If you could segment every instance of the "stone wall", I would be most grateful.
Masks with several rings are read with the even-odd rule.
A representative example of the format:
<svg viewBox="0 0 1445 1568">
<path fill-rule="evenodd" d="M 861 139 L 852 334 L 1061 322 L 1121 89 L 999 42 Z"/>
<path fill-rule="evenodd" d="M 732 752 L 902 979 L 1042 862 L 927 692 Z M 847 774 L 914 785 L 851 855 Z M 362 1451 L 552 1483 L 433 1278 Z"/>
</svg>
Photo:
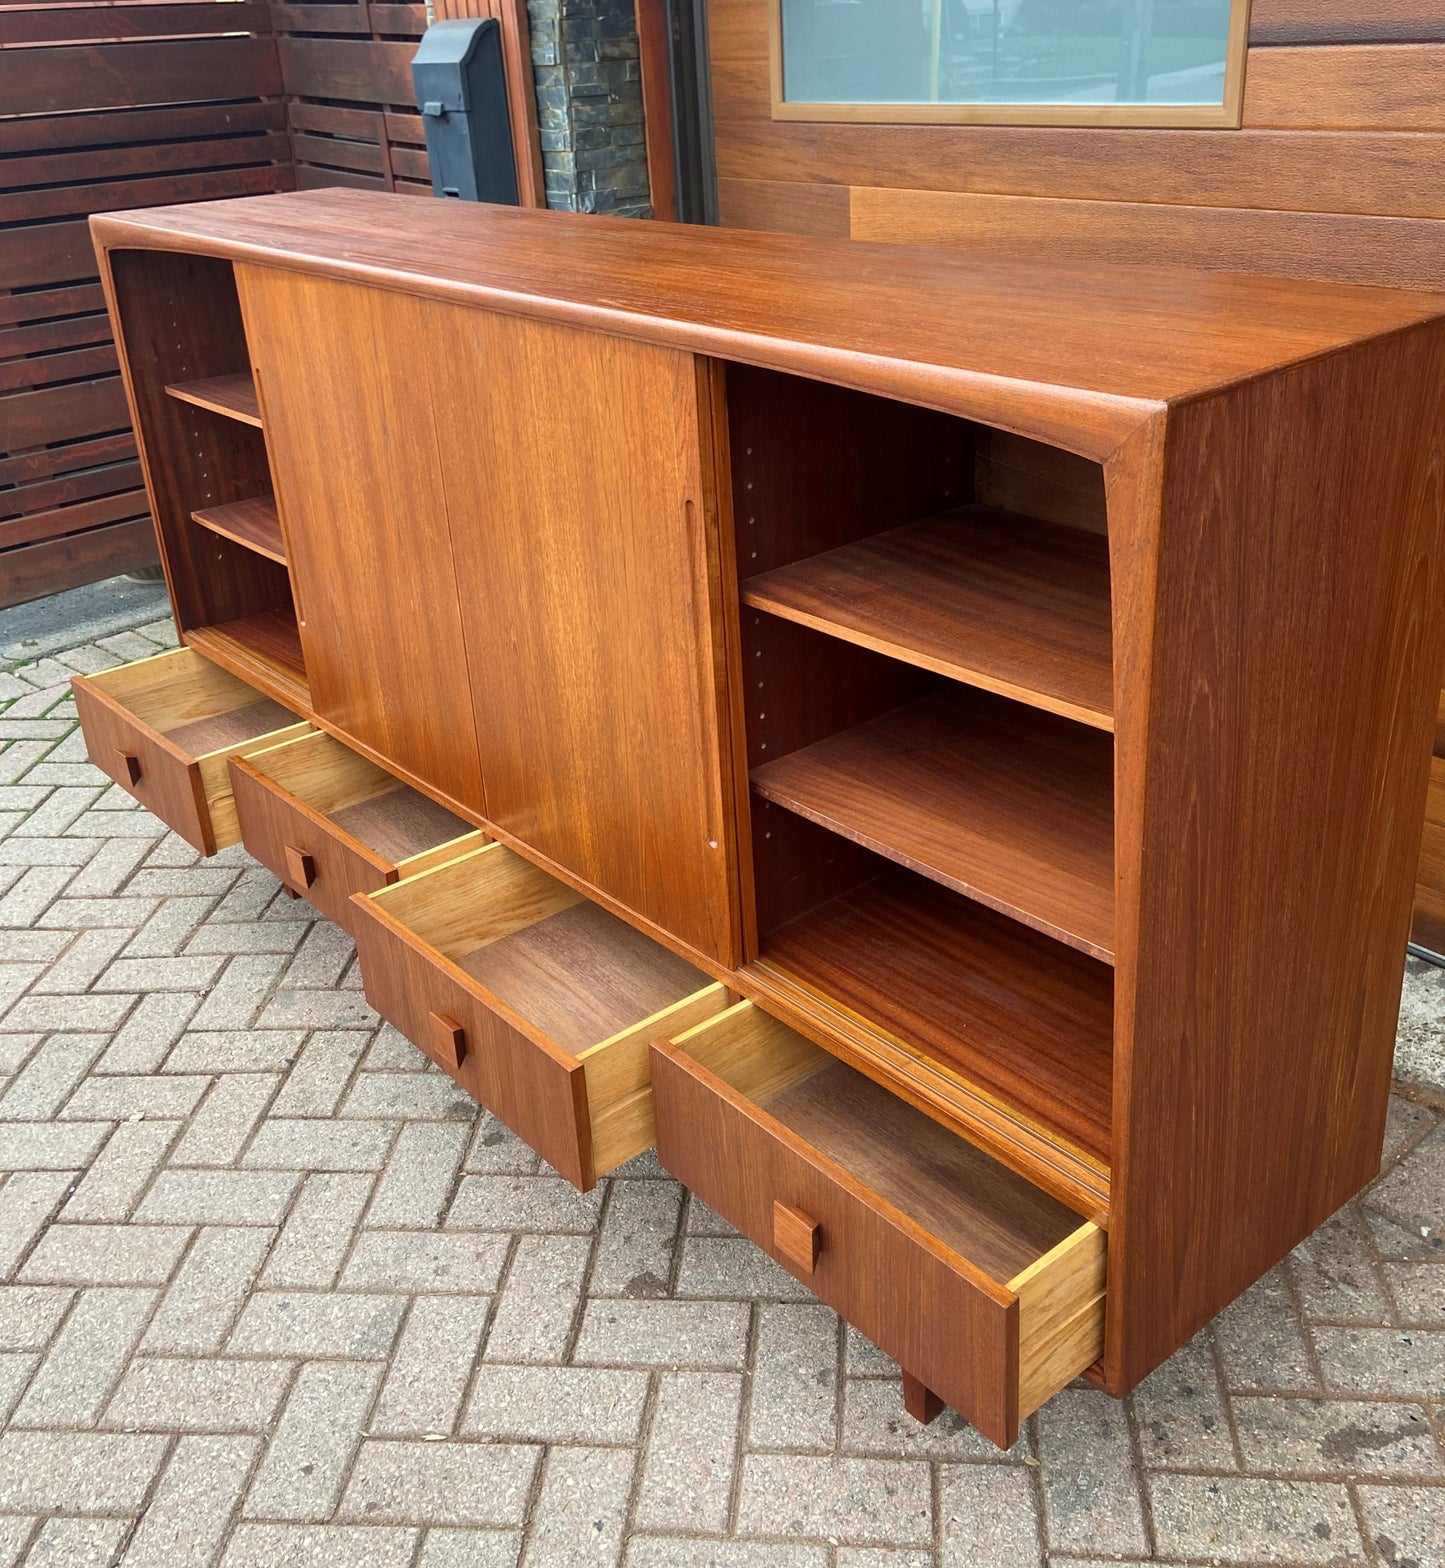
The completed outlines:
<svg viewBox="0 0 1445 1568">
<path fill-rule="evenodd" d="M 548 207 L 559 209 L 642 217 L 650 217 L 638 44 L 633 0 L 528 0 L 542 154 Z"/>
</svg>

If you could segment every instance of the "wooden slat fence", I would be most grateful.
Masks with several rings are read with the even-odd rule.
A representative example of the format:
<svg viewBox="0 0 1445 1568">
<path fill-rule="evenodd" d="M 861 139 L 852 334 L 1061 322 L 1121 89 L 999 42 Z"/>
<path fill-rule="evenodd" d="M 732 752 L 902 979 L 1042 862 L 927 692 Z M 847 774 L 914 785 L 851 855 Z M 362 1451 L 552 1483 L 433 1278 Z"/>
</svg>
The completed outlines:
<svg viewBox="0 0 1445 1568">
<path fill-rule="evenodd" d="M 423 133 L 412 95 L 409 63 L 426 24 L 424 5 L 341 0 L 326 4 L 270 4 L 263 0 L 64 0 L 60 3 L 0 0 L 0 607 L 131 569 L 155 559 L 154 539 L 86 223 L 93 212 L 317 186 L 348 185 L 431 194 Z M 523 200 L 540 206 L 544 199 L 524 0 L 441 0 L 439 15 L 491 14 L 500 19 Z"/>
<path fill-rule="evenodd" d="M 370 3 L 366 0 L 333 0 L 329 3 L 274 4 L 272 8 L 299 188 L 335 184 L 430 195 L 430 176 L 421 117 L 416 111 L 409 64 L 427 23 L 423 4 Z M 500 22 L 522 204 L 545 205 L 531 70 L 528 23 L 524 0 L 438 0 L 436 17 L 492 16 Z"/>
<path fill-rule="evenodd" d="M 153 535 L 85 219 L 92 212 L 288 189 L 295 184 L 279 67 L 267 6 L 259 0 L 142 0 L 135 4 L 0 4 L 0 606 L 132 568 L 155 559 Z"/>
</svg>

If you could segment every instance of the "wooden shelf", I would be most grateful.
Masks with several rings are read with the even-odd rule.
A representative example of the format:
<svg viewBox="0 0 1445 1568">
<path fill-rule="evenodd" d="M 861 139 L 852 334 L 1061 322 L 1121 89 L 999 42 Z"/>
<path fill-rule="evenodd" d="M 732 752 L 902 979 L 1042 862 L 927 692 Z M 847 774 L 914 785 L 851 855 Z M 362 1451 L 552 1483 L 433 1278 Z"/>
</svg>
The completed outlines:
<svg viewBox="0 0 1445 1568">
<path fill-rule="evenodd" d="M 292 709 L 310 709 L 311 697 L 295 614 L 289 610 L 273 610 L 185 632 L 183 640 L 242 678 L 253 681 Z"/>
<path fill-rule="evenodd" d="M 754 577 L 741 585 L 744 604 L 1104 730 L 1113 730 L 1113 686 L 1109 563 L 1106 537 L 980 506 L 968 506 L 924 521 L 911 523 Z"/>
<path fill-rule="evenodd" d="M 763 939 L 759 968 L 781 971 L 918 1056 L 984 1091 L 1052 1136 L 1061 1137 L 1107 1165 L 1111 1151 L 1113 976 L 1109 968 L 910 871 L 889 871 L 781 926 Z"/>
<path fill-rule="evenodd" d="M 282 565 L 286 565 L 286 555 L 280 527 L 279 514 L 273 497 L 263 496 L 191 512 L 192 519 L 201 526 Z"/>
<path fill-rule="evenodd" d="M 1063 719 L 953 686 L 753 770 L 752 787 L 765 798 L 1101 960 L 1112 962 L 1114 942 L 1113 747 L 1110 737 Z"/>
<path fill-rule="evenodd" d="M 250 372 L 234 374 L 166 385 L 166 392 L 174 398 L 259 428 L 262 422 L 254 380 Z"/>
</svg>

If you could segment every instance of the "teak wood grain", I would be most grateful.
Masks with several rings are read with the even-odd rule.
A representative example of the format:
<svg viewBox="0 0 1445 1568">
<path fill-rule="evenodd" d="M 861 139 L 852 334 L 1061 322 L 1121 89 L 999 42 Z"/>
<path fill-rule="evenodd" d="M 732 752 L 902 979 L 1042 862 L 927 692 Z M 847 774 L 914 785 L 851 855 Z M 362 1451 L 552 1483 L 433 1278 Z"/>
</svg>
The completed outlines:
<svg viewBox="0 0 1445 1568">
<path fill-rule="evenodd" d="M 746 1003 L 685 1034 L 653 1046 L 659 1160 L 710 1204 L 995 1441 L 1011 1444 L 1020 1418 L 1020 1372 L 1037 1364 L 1056 1336 L 1052 1314 L 1031 1311 L 1026 1323 L 1014 1285 L 1036 1271 L 1052 1281 L 1072 1312 L 1092 1315 L 1097 1342 L 1103 1282 L 1065 1261 L 1077 1247 L 1091 1249 L 1095 1233 L 1066 1208 Z M 1087 1365 L 1089 1340 L 1073 1338 L 1071 1372 L 1051 1364 L 1055 1388 Z"/>
<path fill-rule="evenodd" d="M 1108 1383 L 1130 1387 L 1374 1176 L 1379 1168 L 1413 880 L 1445 651 L 1445 333 L 1437 322 L 1183 406 L 1111 464 L 1111 548 L 1116 588 L 1118 866 L 1114 1192 Z M 1309 950 L 1309 970 L 1283 976 L 1269 954 Z"/>
<path fill-rule="evenodd" d="M 166 394 L 168 383 L 225 380 L 246 365 L 248 353 L 231 264 L 225 260 L 141 251 L 101 255 L 102 280 L 113 317 L 123 379 L 177 623 L 181 633 L 292 606 L 290 584 L 284 567 L 194 524 L 191 513 L 268 493 L 272 487 L 262 433 L 251 425 L 218 415 Z"/>
<path fill-rule="evenodd" d="M 79 719 L 92 761 L 206 856 L 240 839 L 228 769 L 228 758 L 304 734 L 308 727 L 276 703 L 259 697 L 255 689 L 186 648 L 73 681 Z"/>
<path fill-rule="evenodd" d="M 1107 967 L 913 873 L 890 870 L 762 936 L 760 962 L 766 969 L 784 972 L 933 1064 L 1004 1101 L 1105 1163 L 1110 1160 L 1113 978 Z"/>
<path fill-rule="evenodd" d="M 716 506 L 703 475 L 702 431 L 712 412 L 690 355 L 476 310 L 454 309 L 451 348 L 433 359 L 437 390 L 470 412 L 468 426 L 443 443 L 438 460 L 449 513 L 489 820 L 705 954 L 732 965 L 739 955 L 732 793 L 719 761 L 724 709 Z"/>
<path fill-rule="evenodd" d="M 231 773 L 243 841 L 252 855 L 323 913 L 349 931 L 355 926 L 354 894 L 371 892 L 447 857 L 480 847 L 486 837 L 326 734 L 315 733 L 296 742 L 258 752 L 232 763 Z"/>
<path fill-rule="evenodd" d="M 248 371 L 168 385 L 165 390 L 174 398 L 259 428 L 263 424 L 253 376 Z"/>
<path fill-rule="evenodd" d="M 1206 272 L 953 254 L 778 235 L 750 235 L 741 267 L 737 236 L 704 228 L 448 202 L 427 211 L 427 246 L 417 246 L 417 205 L 406 197 L 335 189 L 94 218 L 96 242 L 108 248 L 141 242 L 256 261 L 477 304 L 554 323 L 588 324 L 631 339 L 817 376 L 992 422 L 1102 460 L 1166 402 L 1187 398 L 1435 316 L 1442 297 Z"/>
<path fill-rule="evenodd" d="M 464 1088 L 521 1136 L 574 1184 L 584 1189 L 653 1142 L 652 1098 L 648 1068 L 648 1042 L 664 1032 L 689 1028 L 726 1006 L 727 992 L 700 973 L 501 845 L 493 845 L 354 901 L 354 924 L 367 996 L 374 1008 L 454 1075 Z"/>
<path fill-rule="evenodd" d="M 440 424 L 455 428 L 453 412 L 433 406 L 427 361 L 446 350 L 451 315 L 443 306 L 262 268 L 239 270 L 251 354 L 260 371 L 270 449 L 296 593 L 312 701 L 319 713 L 450 797 L 481 812 L 486 805 L 475 743 L 460 610 L 444 494 L 437 468 Z M 404 462 L 392 460 L 393 448 L 409 455 Z"/>
<path fill-rule="evenodd" d="M 743 581 L 743 602 L 952 677 L 1105 729 L 1113 729 L 1112 650 L 1107 544 L 1085 532 L 974 506 L 949 515 L 906 524 Z"/>
<path fill-rule="evenodd" d="M 192 516 L 197 523 L 222 537 L 232 540 L 281 565 L 286 565 L 286 556 L 279 518 L 274 499 L 269 497 L 255 497 L 221 506 L 193 511 Z"/>
<path fill-rule="evenodd" d="M 1109 738 L 1078 724 L 966 691 L 946 689 L 753 770 L 753 788 L 768 799 L 1098 959 L 1112 960 L 1114 936 L 1113 747 Z"/>
<path fill-rule="evenodd" d="M 747 1193 L 746 1233 L 773 1247 L 778 1201 L 817 1224 L 817 1288 L 898 1354 L 911 1377 L 1008 1437 L 1019 1417 L 1097 1358 L 1104 1386 L 1125 1392 L 1364 1185 L 1379 1164 L 1405 940 L 1445 647 L 1445 298 L 1213 273 L 934 252 L 320 193 L 98 220 L 102 265 L 183 639 L 257 690 L 167 721 L 208 725 L 266 693 L 310 716 L 305 680 L 348 679 L 367 759 L 435 797 L 455 798 L 392 749 L 412 742 L 488 786 L 462 814 L 504 842 L 383 888 L 355 905 L 364 980 L 373 1003 L 581 1186 L 648 1146 L 655 1124 L 648 1044 L 714 1018 L 734 988 L 764 1005 L 660 1069 L 681 1087 L 658 1127 L 678 1169 L 706 1193 Z M 1058 559 L 1108 560 L 1112 699 L 1088 711 L 1113 720 L 1113 967 L 866 848 L 867 841 L 937 873 L 969 832 L 1021 916 L 1061 887 L 1024 800 L 1055 797 L 1035 743 L 1055 730 L 1096 759 L 1062 802 L 1100 829 L 1107 730 L 957 682 L 951 673 L 739 600 L 737 577 L 778 572 L 967 505 L 1007 506 L 1073 529 Z M 882 1170 L 852 1176 L 767 1110 L 819 1047 L 930 1120 L 1089 1220 L 1010 1279 L 996 1278 L 900 1211 Z M 871 777 L 829 763 L 901 707 L 940 695 L 1015 713 L 960 833 L 945 831 L 958 779 L 884 800 L 883 784 L 922 763 L 881 745 Z M 262 432 L 167 396 L 165 385 L 236 373 L 256 362 L 300 620 L 318 625 L 303 662 L 286 571 L 193 522 L 191 513 L 270 491 Z M 231 259 L 247 288 L 333 301 L 269 368 L 243 330 Z M 342 433 L 304 464 L 283 462 L 274 410 L 303 389 Z M 148 758 L 124 743 L 156 715 L 115 686 L 96 758 L 129 783 Z M 698 964 L 697 986 L 657 1011 L 638 929 Z M 336 509 L 323 571 L 307 572 L 290 500 Z M 867 1238 L 857 1288 L 828 1269 L 839 1225 Z M 793 758 L 788 808 L 748 790 L 747 772 Z M 640 1010 L 611 1037 L 585 1042 L 620 1018 L 587 1014 L 604 992 Z M 1312 965 L 1282 982 L 1273 954 L 1307 946 Z M 318 856 L 300 842 L 287 869 L 315 884 Z M 510 979 L 467 972 L 489 945 Z M 764 1191 L 775 1157 L 797 1189 Z M 526 985 L 560 1011 L 540 1027 Z M 397 736 L 374 720 L 397 691 Z M 592 893 L 618 927 L 579 907 Z M 293 403 L 304 450 L 310 403 Z"/>
</svg>

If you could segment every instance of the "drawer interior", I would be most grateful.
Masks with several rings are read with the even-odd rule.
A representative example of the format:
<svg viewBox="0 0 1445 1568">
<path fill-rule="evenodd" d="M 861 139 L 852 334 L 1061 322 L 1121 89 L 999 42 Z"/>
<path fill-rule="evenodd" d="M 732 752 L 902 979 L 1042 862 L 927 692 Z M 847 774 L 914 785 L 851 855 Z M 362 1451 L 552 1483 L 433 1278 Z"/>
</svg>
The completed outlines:
<svg viewBox="0 0 1445 1568">
<path fill-rule="evenodd" d="M 1078 1214 L 909 1104 L 759 1009 L 735 1009 L 677 1042 L 695 1060 L 934 1237 L 1007 1286 L 1086 1224 Z"/>
<path fill-rule="evenodd" d="M 692 995 L 709 982 L 696 968 L 502 845 L 492 845 L 435 870 L 372 895 L 372 903 L 569 1053 L 576 1056 Z"/>
<path fill-rule="evenodd" d="M 173 747 L 193 758 L 228 749 L 298 722 L 292 712 L 188 648 L 90 677 L 94 685 L 144 725 L 170 742 Z"/>
<path fill-rule="evenodd" d="M 327 734 L 318 732 L 253 755 L 249 760 L 253 769 L 403 872 L 421 870 L 431 852 L 475 833 L 479 847 L 486 839 L 467 822 Z"/>
</svg>

